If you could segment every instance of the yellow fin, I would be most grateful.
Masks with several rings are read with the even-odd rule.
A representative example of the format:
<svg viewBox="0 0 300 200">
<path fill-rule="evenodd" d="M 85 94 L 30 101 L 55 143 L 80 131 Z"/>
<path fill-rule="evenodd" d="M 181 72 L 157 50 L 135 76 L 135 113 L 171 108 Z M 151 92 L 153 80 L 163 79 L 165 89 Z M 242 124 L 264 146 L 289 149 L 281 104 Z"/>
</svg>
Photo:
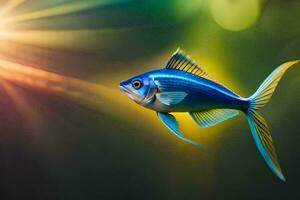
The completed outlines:
<svg viewBox="0 0 300 200">
<path fill-rule="evenodd" d="M 209 110 L 197 112 L 189 112 L 189 113 L 192 118 L 200 127 L 204 128 L 212 126 L 236 116 L 237 115 L 239 114 L 239 111 L 230 109 L 211 109 L 213 110 Z"/>
<path fill-rule="evenodd" d="M 172 56 L 168 62 L 165 68 L 168 69 L 174 69 L 183 71 L 191 73 L 195 75 L 209 79 L 209 76 L 207 72 L 199 66 L 180 49 L 178 48 L 174 54 Z"/>
</svg>

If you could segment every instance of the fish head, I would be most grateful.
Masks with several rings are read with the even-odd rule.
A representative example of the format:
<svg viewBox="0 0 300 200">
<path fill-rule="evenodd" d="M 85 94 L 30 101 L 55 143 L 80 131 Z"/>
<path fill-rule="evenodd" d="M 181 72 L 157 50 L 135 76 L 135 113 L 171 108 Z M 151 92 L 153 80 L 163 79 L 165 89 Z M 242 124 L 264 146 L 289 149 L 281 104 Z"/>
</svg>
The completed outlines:
<svg viewBox="0 0 300 200">
<path fill-rule="evenodd" d="M 119 87 L 122 92 L 132 100 L 141 105 L 145 106 L 154 100 L 156 92 L 157 92 L 157 87 L 154 82 L 154 81 L 150 76 L 146 74 L 141 74 L 143 75 L 136 76 L 129 79 L 125 81 L 121 82 Z"/>
</svg>

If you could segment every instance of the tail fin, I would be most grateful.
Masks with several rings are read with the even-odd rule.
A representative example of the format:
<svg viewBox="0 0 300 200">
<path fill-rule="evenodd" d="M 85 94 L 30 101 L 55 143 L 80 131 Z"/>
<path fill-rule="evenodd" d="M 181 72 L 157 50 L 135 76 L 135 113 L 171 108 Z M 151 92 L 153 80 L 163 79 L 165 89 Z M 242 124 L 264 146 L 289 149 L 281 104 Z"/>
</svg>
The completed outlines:
<svg viewBox="0 0 300 200">
<path fill-rule="evenodd" d="M 262 116 L 260 116 L 257 110 L 267 104 L 271 97 L 278 83 L 285 72 L 288 69 L 293 65 L 300 61 L 291 61 L 281 65 L 272 72 L 261 85 L 255 93 L 248 99 L 250 103 L 247 113 L 246 113 L 251 132 L 260 153 L 264 159 L 268 166 L 277 177 L 284 181 L 286 181 L 282 173 L 278 160 L 275 149 L 269 129 L 266 122 Z"/>
</svg>

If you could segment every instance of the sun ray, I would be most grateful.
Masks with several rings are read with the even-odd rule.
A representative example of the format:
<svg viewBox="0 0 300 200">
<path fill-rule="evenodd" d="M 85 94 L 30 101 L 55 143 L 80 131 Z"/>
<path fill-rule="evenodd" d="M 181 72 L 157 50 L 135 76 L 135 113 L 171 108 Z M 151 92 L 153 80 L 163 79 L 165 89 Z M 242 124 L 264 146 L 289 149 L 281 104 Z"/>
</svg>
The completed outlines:
<svg viewBox="0 0 300 200">
<path fill-rule="evenodd" d="M 112 92 L 110 88 L 104 86 L 91 83 L 87 82 L 74 78 L 63 76 L 53 73 L 16 63 L 5 60 L 0 60 L 0 69 L 1 71 L 0 76 L 5 79 L 17 83 L 21 83 L 25 86 L 29 86 L 35 89 L 42 89 L 58 93 L 63 93 L 75 97 L 80 97 L 84 92 L 89 93 L 94 93 L 100 97 L 110 98 L 104 94 L 112 94 Z M 89 99 L 91 96 L 89 94 Z"/>
<path fill-rule="evenodd" d="M 147 118 L 152 121 L 156 116 L 151 112 L 145 112 L 145 110 L 135 105 L 125 98 L 123 98 L 121 92 L 116 89 L 102 85 L 93 83 L 70 77 L 60 75 L 31 67 L 1 59 L 0 62 L 0 77 L 5 80 L 21 86 L 22 87 L 53 93 L 73 100 L 88 107 L 121 119 L 127 121 L 134 120 L 131 118 L 125 116 L 132 112 L 137 112 L 142 116 L 141 120 Z M 117 85 L 112 87 L 117 89 Z"/>
<path fill-rule="evenodd" d="M 17 89 L 12 85 L 8 82 L 4 80 L 0 80 L 0 83 L 4 90 L 11 99 L 15 104 L 17 109 L 22 117 L 23 120 L 26 120 L 27 123 L 33 133 L 37 133 L 38 131 L 42 126 L 42 118 L 39 113 L 32 109 L 32 105 L 29 104 L 26 98 L 26 97 L 22 91 Z"/>
<path fill-rule="evenodd" d="M 71 2 L 56 6 L 31 12 L 30 13 L 26 13 L 3 19 L 3 21 L 7 23 L 18 22 L 26 21 L 44 18 L 51 17 L 59 16 L 87 10 L 103 6 L 113 5 L 114 4 L 124 2 L 124 0 L 87 0 L 81 1 Z"/>
<path fill-rule="evenodd" d="M 11 11 L 26 1 L 24 0 L 12 0 L 8 1 L 5 5 L 1 7 L 0 12 L 0 17 L 2 17 L 9 14 Z"/>
<path fill-rule="evenodd" d="M 47 48 L 54 48 L 70 50 L 78 50 L 87 51 L 98 50 L 101 48 L 108 47 L 119 32 L 125 32 L 131 30 L 131 28 L 124 28 L 120 29 L 92 29 L 70 30 L 42 30 L 28 30 L 20 31 L 22 30 L 14 31 L 15 30 L 0 31 L 0 40 L 5 40 L 24 44 L 37 46 Z"/>
</svg>

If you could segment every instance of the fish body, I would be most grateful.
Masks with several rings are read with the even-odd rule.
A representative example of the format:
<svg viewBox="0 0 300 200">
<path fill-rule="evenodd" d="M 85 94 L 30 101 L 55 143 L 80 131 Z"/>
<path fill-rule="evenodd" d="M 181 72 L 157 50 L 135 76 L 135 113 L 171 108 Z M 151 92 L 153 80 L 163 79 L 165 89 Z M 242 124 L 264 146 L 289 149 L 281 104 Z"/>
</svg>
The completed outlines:
<svg viewBox="0 0 300 200">
<path fill-rule="evenodd" d="M 161 112 L 193 112 L 212 109 L 223 108 L 242 110 L 242 111 L 247 109 L 249 105 L 248 100 L 239 96 L 233 92 L 222 85 L 210 80 L 184 71 L 176 70 L 172 70 L 160 69 L 143 74 L 141 77 L 146 76 L 150 77 L 155 84 L 157 88 L 158 93 L 171 92 L 176 92 L 178 91 L 186 93 L 186 97 L 176 104 L 165 104 L 160 101 L 157 97 L 144 106 L 150 109 Z"/>
<path fill-rule="evenodd" d="M 268 166 L 275 175 L 282 180 L 285 180 L 279 164 L 278 159 L 270 132 L 266 122 L 263 117 L 259 114 L 258 110 L 268 103 L 280 80 L 284 73 L 292 66 L 299 61 L 294 61 L 286 62 L 278 67 L 267 77 L 254 94 L 247 98 L 242 97 L 211 78 L 206 71 L 180 50 L 177 50 L 171 57 L 166 66 L 162 69 L 154 70 L 131 78 L 120 83 L 120 89 L 131 99 L 140 105 L 152 110 L 156 111 L 159 118 L 168 129 L 179 138 L 204 150 L 203 145 L 187 138 L 181 133 L 179 124 L 174 116 L 169 113 L 176 112 L 187 112 L 194 121 L 202 128 L 210 127 L 236 116 L 241 112 L 245 114 L 247 118 L 252 136 L 259 151 Z"/>
</svg>

